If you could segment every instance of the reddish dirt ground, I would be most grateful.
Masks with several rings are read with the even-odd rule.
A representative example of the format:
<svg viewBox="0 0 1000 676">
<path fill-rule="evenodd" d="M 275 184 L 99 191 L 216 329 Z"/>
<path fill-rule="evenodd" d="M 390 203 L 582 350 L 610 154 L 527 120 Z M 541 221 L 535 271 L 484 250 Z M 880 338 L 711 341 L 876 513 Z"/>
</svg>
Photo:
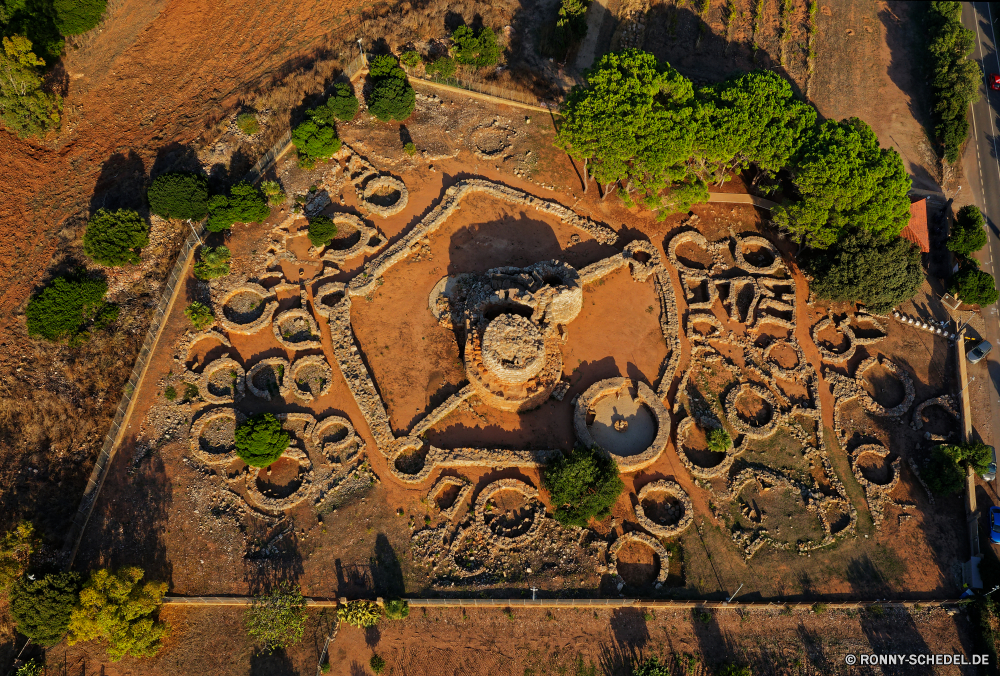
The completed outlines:
<svg viewBox="0 0 1000 676">
<path fill-rule="evenodd" d="M 865 673 L 844 666 L 844 655 L 865 653 L 944 654 L 974 655 L 969 620 L 964 612 L 951 616 L 941 609 L 906 612 L 888 608 L 881 613 L 833 610 L 817 613 L 776 609 L 715 612 L 697 616 L 690 611 L 656 610 L 646 614 L 641 608 L 606 610 L 577 609 L 535 610 L 513 608 L 509 615 L 500 609 L 413 609 L 405 621 L 384 621 L 369 631 L 343 625 L 330 648 L 330 673 L 357 676 L 370 673 L 368 664 L 374 652 L 386 660 L 386 676 L 537 676 L 579 673 L 576 664 L 609 676 L 628 676 L 633 660 L 655 656 L 670 665 L 673 673 L 707 676 L 728 663 L 750 666 L 754 675 L 794 674 L 813 675 Z M 331 623 L 329 616 L 312 612 L 302 642 L 287 651 L 268 655 L 255 653 L 244 632 L 239 609 L 214 607 L 197 609 L 167 608 L 161 614 L 174 628 L 162 653 L 152 660 L 108 662 L 97 644 L 60 645 L 48 651 L 48 664 L 66 665 L 67 673 L 112 676 L 159 676 L 203 671 L 207 654 L 214 656 L 211 673 L 223 676 L 251 673 L 285 676 L 314 673 Z M 966 673 L 957 667 L 936 667 L 933 673 L 951 676 Z"/>
</svg>

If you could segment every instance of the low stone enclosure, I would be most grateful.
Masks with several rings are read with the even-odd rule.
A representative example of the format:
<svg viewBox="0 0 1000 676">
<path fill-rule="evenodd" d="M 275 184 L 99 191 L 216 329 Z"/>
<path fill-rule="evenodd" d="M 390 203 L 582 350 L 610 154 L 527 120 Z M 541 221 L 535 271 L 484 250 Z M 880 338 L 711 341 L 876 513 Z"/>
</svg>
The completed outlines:
<svg viewBox="0 0 1000 676">
<path fill-rule="evenodd" d="M 637 240 L 618 247 L 618 252 L 578 270 L 561 260 L 444 276 L 427 298 L 427 311 L 457 335 L 467 384 L 403 433 L 396 435 L 351 323 L 353 300 L 368 296 L 474 193 L 548 214 L 603 244 L 618 244 L 617 232 L 556 202 L 487 180 L 465 179 L 446 189 L 438 203 L 389 247 L 375 226 L 350 213 L 333 217 L 351 236 L 341 245 L 309 250 L 325 267 L 313 281 L 293 283 L 283 277 L 281 262 L 304 263 L 287 249 L 292 217 L 273 228 L 266 275 L 212 291 L 217 327 L 189 335 L 174 356 L 185 378 L 202 392 L 190 433 L 192 460 L 225 476 L 227 488 L 260 513 L 273 515 L 300 504 L 320 505 L 357 471 L 366 452 L 384 455 L 392 481 L 425 493 L 437 521 L 413 533 L 413 554 L 440 578 L 466 580 L 501 573 L 517 553 L 554 541 L 575 566 L 570 551 L 582 550 L 622 588 L 616 556 L 627 543 L 649 547 L 658 561 L 657 588 L 666 582 L 670 556 L 659 539 L 680 537 L 695 521 L 694 502 L 676 478 L 646 481 L 632 498 L 638 528 L 608 542 L 587 529 L 563 528 L 548 515 L 537 487 L 518 479 L 499 479 L 476 489 L 462 471 L 540 469 L 566 449 L 439 448 L 427 442 L 424 434 L 472 398 L 501 411 L 523 412 L 567 393 L 562 352 L 567 326 L 581 311 L 589 285 L 624 269 L 635 284 L 651 283 L 659 301 L 658 320 L 667 352 L 656 383 L 617 377 L 591 383 L 574 402 L 573 427 L 577 442 L 600 450 L 626 474 L 651 467 L 672 445 L 693 483 L 708 494 L 715 518 L 725 525 L 736 548 L 748 559 L 766 545 L 803 554 L 856 534 L 858 514 L 827 455 L 818 374 L 796 340 L 796 283 L 775 245 L 760 235 L 736 233 L 712 243 L 696 229 L 697 215 L 665 244 L 667 263 L 652 242 Z M 297 401 L 304 406 L 329 393 L 336 377 L 343 377 L 374 440 L 375 449 L 363 449 L 352 422 L 343 417 L 291 413 L 280 416 L 294 440 L 279 462 L 280 491 L 269 480 L 270 470 L 251 470 L 234 457 L 231 433 L 243 415 L 237 406 L 248 397 L 260 402 Z M 835 431 L 843 449 L 849 441 L 840 416 L 842 405 L 856 398 L 872 416 L 899 418 L 912 408 L 914 391 L 907 372 L 890 361 L 869 358 L 849 377 L 827 367 L 823 375 L 833 386 Z M 409 193 L 400 179 L 382 174 L 346 145 L 321 185 L 332 194 L 351 181 L 370 216 L 387 217 L 405 208 Z M 821 535 L 790 542 L 771 531 L 766 516 L 733 512 L 747 491 L 789 490 L 814 520 Z M 859 312 L 853 320 L 825 318 L 810 329 L 823 360 L 842 369 L 861 346 L 874 346 L 885 334 L 881 318 Z M 877 528 L 899 480 L 899 458 L 891 461 L 892 481 L 873 485 L 858 468 L 860 457 L 889 458 L 885 448 L 876 444 L 849 451 L 854 477 L 863 487 Z M 756 443 L 785 433 L 799 449 L 801 472 L 743 460 Z M 867 370 L 878 363 L 900 378 L 907 393 L 902 402 L 890 408 L 877 403 L 859 384 Z M 290 358 L 270 356 L 242 363 L 231 340 L 268 330 Z M 712 430 L 724 430 L 731 442 L 726 451 L 710 453 L 693 447 Z M 333 277 L 347 259 L 372 254 L 362 271 L 345 281 Z M 843 352 L 826 348 L 816 336 L 836 328 L 849 344 Z M 912 426 L 921 428 L 923 409 L 934 404 L 955 415 L 948 396 L 927 400 L 914 411 Z M 203 365 L 192 360 L 202 340 L 216 344 Z M 858 338 L 851 322 L 870 324 L 882 337 Z M 685 370 L 680 370 L 682 337 L 691 350 Z M 332 351 L 324 345 L 322 323 L 329 327 Z"/>
</svg>

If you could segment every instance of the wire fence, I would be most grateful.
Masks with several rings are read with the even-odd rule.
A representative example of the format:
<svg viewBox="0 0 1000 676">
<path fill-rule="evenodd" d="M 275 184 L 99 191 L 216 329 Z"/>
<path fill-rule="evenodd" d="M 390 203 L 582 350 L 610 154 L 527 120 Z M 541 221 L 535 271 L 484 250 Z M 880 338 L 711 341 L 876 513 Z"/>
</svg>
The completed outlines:
<svg viewBox="0 0 1000 676">
<path fill-rule="evenodd" d="M 123 392 L 122 397 L 90 476 L 78 509 L 69 527 L 64 544 L 65 566 L 67 570 L 71 568 L 81 544 L 84 531 L 90 519 L 99 494 L 121 439 L 122 426 L 129 414 L 134 398 L 178 289 L 196 247 L 200 245 L 205 232 L 204 225 L 200 223 L 192 228 L 192 232 L 185 240 L 167 280 L 143 343 Z M 263 155 L 243 178 L 250 183 L 256 183 L 287 149 L 291 144 L 290 129 Z M 343 73 L 334 83 L 352 79 L 367 63 L 363 53 L 351 61 L 344 69 Z M 325 91 L 328 96 L 333 85 Z"/>
</svg>

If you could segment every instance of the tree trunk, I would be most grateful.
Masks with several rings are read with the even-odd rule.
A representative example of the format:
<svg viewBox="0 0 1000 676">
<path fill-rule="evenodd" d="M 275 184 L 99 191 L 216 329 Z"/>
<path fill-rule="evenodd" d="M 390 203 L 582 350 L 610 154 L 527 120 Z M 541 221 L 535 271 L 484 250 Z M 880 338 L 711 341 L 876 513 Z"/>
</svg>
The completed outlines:
<svg viewBox="0 0 1000 676">
<path fill-rule="evenodd" d="M 602 201 L 607 198 L 607 196 L 611 193 L 613 185 L 614 186 L 616 182 L 617 181 L 613 182 L 609 182 L 605 188 L 605 192 L 603 198 L 602 196 Z"/>
<path fill-rule="evenodd" d="M 589 181 L 588 164 L 588 160 L 586 157 L 584 160 L 583 172 L 584 188 L 585 195 L 589 190 Z"/>
</svg>

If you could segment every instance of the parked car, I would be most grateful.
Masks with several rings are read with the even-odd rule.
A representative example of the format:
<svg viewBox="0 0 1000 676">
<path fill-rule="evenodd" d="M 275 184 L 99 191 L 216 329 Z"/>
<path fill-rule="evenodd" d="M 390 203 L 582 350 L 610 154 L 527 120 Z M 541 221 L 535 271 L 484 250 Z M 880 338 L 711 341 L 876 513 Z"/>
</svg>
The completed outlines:
<svg viewBox="0 0 1000 676">
<path fill-rule="evenodd" d="M 996 478 L 997 464 L 997 456 L 995 447 L 991 446 L 990 447 L 992 454 L 992 460 L 986 472 L 980 475 L 984 481 L 992 481 Z"/>
<path fill-rule="evenodd" d="M 967 357 L 970 363 L 975 364 L 982 360 L 991 350 L 993 345 L 988 341 L 984 340 L 967 353 Z"/>
<path fill-rule="evenodd" d="M 991 89 L 995 91 L 1000 91 L 1000 74 L 994 73 L 990 75 L 989 84 Z"/>
<path fill-rule="evenodd" d="M 1000 544 L 1000 507 L 995 506 L 991 506 L 989 515 L 990 531 L 990 541 L 995 544 Z"/>
</svg>

